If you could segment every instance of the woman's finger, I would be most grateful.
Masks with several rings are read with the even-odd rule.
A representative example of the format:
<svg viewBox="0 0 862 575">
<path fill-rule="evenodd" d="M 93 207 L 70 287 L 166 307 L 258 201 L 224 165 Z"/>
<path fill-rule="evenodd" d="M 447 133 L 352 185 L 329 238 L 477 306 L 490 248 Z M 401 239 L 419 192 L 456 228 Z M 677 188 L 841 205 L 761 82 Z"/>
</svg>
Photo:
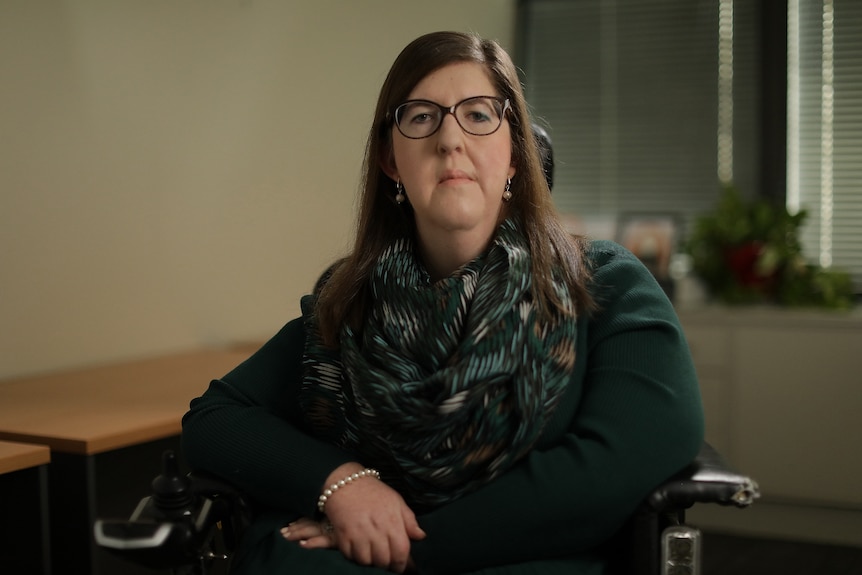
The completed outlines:
<svg viewBox="0 0 862 575">
<path fill-rule="evenodd" d="M 336 539 L 331 523 L 325 520 L 320 522 L 303 518 L 289 524 L 281 529 L 281 534 L 286 540 L 303 542 L 314 541 L 310 546 L 306 544 L 309 548 L 334 547 Z"/>
<path fill-rule="evenodd" d="M 281 529 L 281 533 L 287 540 L 297 540 L 306 539 L 310 537 L 321 535 L 322 533 L 321 529 L 317 522 L 304 519 L 300 519 L 289 524 Z"/>
<path fill-rule="evenodd" d="M 326 549 L 335 548 L 335 543 L 331 535 L 321 535 L 320 536 L 316 536 L 305 539 L 299 540 L 299 544 L 306 549 Z"/>
</svg>

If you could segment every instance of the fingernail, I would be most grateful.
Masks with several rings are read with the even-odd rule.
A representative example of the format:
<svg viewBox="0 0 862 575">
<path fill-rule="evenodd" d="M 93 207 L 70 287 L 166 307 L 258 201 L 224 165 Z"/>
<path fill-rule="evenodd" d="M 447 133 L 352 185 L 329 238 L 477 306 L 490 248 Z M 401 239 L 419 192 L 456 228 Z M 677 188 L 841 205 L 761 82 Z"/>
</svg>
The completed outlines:
<svg viewBox="0 0 862 575">
<path fill-rule="evenodd" d="M 289 536 L 290 532 L 289 527 L 283 527 L 280 531 L 282 535 L 282 536 L 286 537 Z"/>
<path fill-rule="evenodd" d="M 299 543 L 302 546 L 306 546 L 307 544 L 307 540 L 303 539 L 304 540 L 300 540 Z"/>
</svg>

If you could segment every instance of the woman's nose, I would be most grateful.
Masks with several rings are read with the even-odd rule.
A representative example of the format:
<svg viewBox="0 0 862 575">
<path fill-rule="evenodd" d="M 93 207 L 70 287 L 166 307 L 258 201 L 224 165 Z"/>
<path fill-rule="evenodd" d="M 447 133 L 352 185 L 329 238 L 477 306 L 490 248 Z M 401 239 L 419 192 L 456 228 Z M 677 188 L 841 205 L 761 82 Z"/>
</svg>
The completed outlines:
<svg viewBox="0 0 862 575">
<path fill-rule="evenodd" d="M 464 134 L 453 113 L 446 113 L 442 119 L 440 127 L 437 134 L 437 142 L 439 151 L 451 151 L 459 149 L 463 146 Z"/>
</svg>

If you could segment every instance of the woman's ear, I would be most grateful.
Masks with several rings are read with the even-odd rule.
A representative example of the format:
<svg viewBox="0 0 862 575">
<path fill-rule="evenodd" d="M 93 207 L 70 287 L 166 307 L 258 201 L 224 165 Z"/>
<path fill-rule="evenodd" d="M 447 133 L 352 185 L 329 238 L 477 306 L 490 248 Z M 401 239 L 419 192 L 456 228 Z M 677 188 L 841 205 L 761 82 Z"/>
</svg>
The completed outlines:
<svg viewBox="0 0 862 575">
<path fill-rule="evenodd" d="M 380 152 L 379 165 L 381 169 L 388 177 L 394 181 L 398 181 L 400 179 L 397 167 L 395 163 L 394 154 L 390 146 L 389 148 Z"/>
</svg>

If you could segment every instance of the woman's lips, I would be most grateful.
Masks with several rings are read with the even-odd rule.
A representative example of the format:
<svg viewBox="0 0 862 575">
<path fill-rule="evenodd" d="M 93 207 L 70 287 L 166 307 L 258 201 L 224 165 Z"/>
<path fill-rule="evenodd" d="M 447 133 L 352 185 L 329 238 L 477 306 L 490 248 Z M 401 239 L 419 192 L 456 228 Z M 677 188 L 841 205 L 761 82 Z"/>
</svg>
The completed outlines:
<svg viewBox="0 0 862 575">
<path fill-rule="evenodd" d="M 471 181 L 472 179 L 467 173 L 462 171 L 456 170 L 451 170 L 443 173 L 439 180 L 439 183 L 444 183 L 452 181 L 465 181 L 463 180 Z"/>
</svg>

